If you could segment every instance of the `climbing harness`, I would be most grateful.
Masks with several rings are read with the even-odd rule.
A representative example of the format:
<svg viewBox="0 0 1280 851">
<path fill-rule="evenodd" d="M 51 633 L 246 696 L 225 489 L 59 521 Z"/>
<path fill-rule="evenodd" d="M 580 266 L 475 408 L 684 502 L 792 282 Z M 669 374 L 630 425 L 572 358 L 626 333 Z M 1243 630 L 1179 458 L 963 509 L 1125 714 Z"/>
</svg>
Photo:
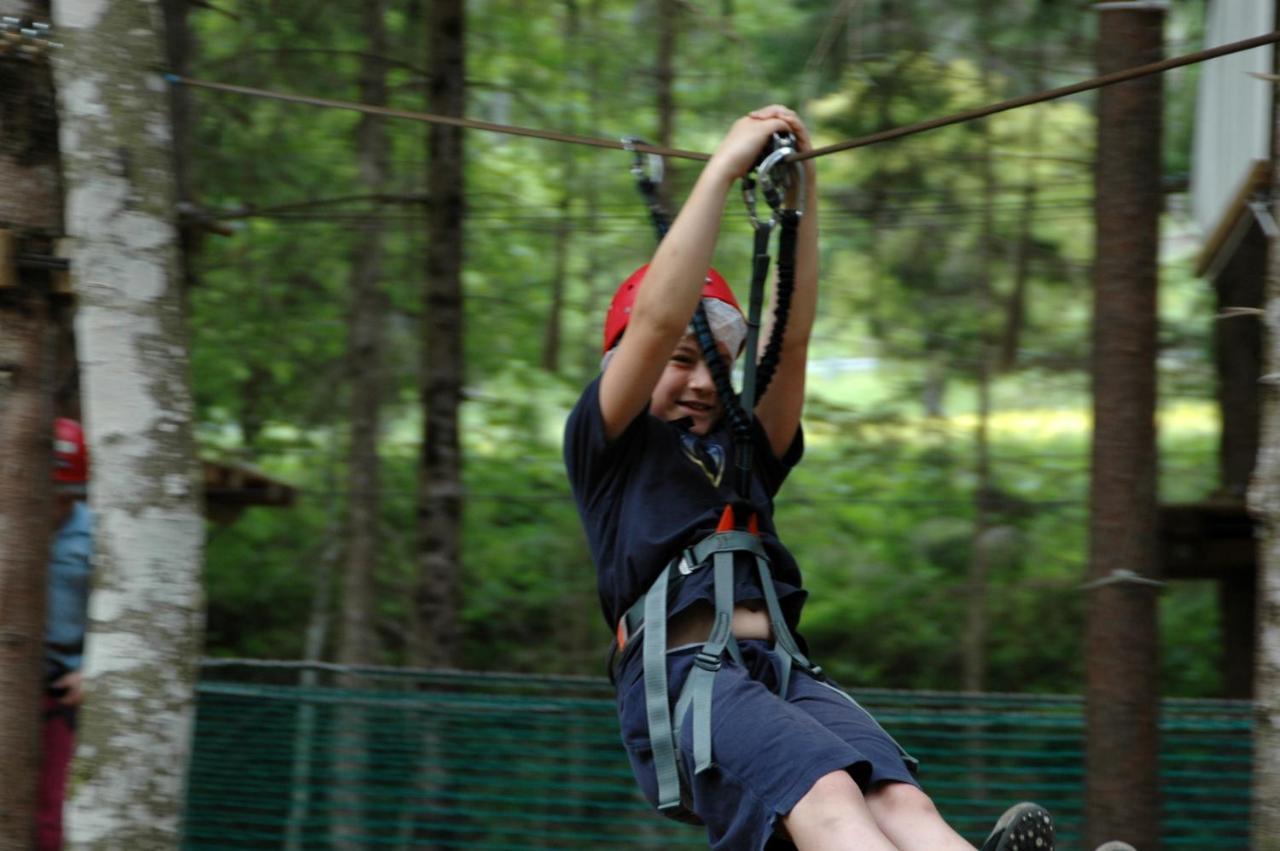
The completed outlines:
<svg viewBox="0 0 1280 851">
<path fill-rule="evenodd" d="M 741 653 L 732 631 L 737 571 L 753 570 L 762 591 L 780 661 L 778 695 L 785 699 L 792 670 L 798 668 L 821 680 L 823 672 L 803 654 L 782 613 L 767 555 L 759 536 L 758 518 L 750 503 L 753 409 L 776 371 L 794 286 L 796 235 L 804 204 L 803 168 L 786 160 L 796 149 L 791 134 L 775 134 L 768 150 L 743 183 L 743 196 L 755 233 L 742 394 L 736 393 L 700 302 L 693 319 L 695 333 L 729 419 L 735 446 L 735 498 L 725 507 L 716 532 L 680 552 L 661 572 L 649 590 L 619 620 L 615 649 L 620 652 L 641 637 L 645 707 L 658 787 L 658 810 L 679 821 L 701 823 L 692 810 L 690 785 L 677 756 L 677 736 L 686 718 L 691 718 L 695 775 L 713 766 L 711 719 L 714 679 L 726 655 L 741 665 Z M 684 578 L 709 567 L 713 571 L 714 625 L 700 649 L 671 712 L 666 662 L 668 602 Z M 668 219 L 658 197 L 662 162 L 651 154 L 647 163 L 634 146 L 643 142 L 634 138 L 625 140 L 636 157 L 631 171 L 650 211 L 659 240 L 666 234 Z M 775 323 L 763 358 L 756 359 L 772 232 L 780 225 L 780 233 Z M 772 210 L 766 219 L 757 214 L 756 187 Z"/>
<path fill-rule="evenodd" d="M 732 632 L 736 573 L 745 567 L 735 559 L 738 553 L 746 554 L 762 590 L 780 662 L 778 696 L 785 699 L 793 666 L 821 679 L 823 672 L 804 655 L 786 622 L 774 586 L 768 558 L 756 530 L 732 529 L 732 509 L 727 507 L 719 530 L 683 551 L 664 568 L 651 588 L 623 617 L 618 630 L 621 648 L 638 637 L 642 639 L 642 659 L 646 712 L 658 786 L 658 810 L 676 820 L 699 822 L 693 814 L 687 778 L 682 776 L 675 737 L 691 713 L 695 775 L 713 766 L 711 742 L 711 718 L 714 678 L 726 653 L 738 664 L 742 664 L 741 653 Z M 666 662 L 667 648 L 667 607 L 670 596 L 684 578 L 709 566 L 713 573 L 715 606 L 714 627 L 696 655 L 672 713 L 670 709 Z"/>
</svg>

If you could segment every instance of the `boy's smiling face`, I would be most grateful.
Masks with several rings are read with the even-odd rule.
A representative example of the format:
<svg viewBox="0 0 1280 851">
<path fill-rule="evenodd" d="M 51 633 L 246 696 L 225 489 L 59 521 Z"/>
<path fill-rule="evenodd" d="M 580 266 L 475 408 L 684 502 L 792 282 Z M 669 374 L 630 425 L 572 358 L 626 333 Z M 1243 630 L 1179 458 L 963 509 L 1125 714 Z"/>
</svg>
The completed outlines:
<svg viewBox="0 0 1280 851">
<path fill-rule="evenodd" d="M 691 432 L 700 436 L 706 435 L 719 420 L 724 412 L 709 368 L 694 337 L 690 335 L 683 338 L 676 346 L 652 394 L 649 411 L 654 416 L 670 422 L 689 416 L 693 422 Z M 731 360 L 726 346 L 721 344 L 717 346 L 725 362 L 730 364 Z"/>
</svg>

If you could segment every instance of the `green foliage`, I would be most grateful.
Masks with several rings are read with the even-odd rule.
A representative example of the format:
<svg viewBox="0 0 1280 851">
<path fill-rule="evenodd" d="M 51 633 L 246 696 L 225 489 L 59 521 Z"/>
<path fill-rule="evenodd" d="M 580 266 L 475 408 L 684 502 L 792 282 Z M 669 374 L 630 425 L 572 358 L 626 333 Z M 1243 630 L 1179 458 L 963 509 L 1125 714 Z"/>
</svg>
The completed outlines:
<svg viewBox="0 0 1280 851">
<path fill-rule="evenodd" d="M 1017 361 L 995 381 L 991 444 L 994 526 L 984 541 L 991 555 L 989 662 L 992 689 L 1079 691 L 1088 474 L 1087 373 L 1093 119 L 1088 98 L 1072 98 L 821 160 L 824 293 L 812 349 L 807 458 L 784 489 L 777 517 L 812 590 L 802 627 L 818 658 L 846 684 L 956 689 L 974 525 L 974 374 L 1004 333 L 1022 252 L 1026 271 L 1025 315 Z M 378 630 L 388 663 L 402 662 L 415 578 L 422 284 L 425 125 L 390 121 L 394 199 L 361 199 L 354 150 L 356 114 L 192 90 L 198 123 L 194 178 L 205 206 L 237 215 L 234 236 L 205 238 L 191 301 L 194 379 L 205 444 L 293 482 L 302 496 L 291 510 L 254 509 L 212 535 L 208 554 L 209 652 L 222 655 L 299 656 L 317 580 L 337 573 L 346 503 L 346 320 L 357 225 L 375 217 L 388 224 L 387 304 Z M 623 153 L 475 132 L 467 133 L 466 356 L 462 618 L 467 668 L 597 673 L 609 631 L 598 615 L 593 573 L 562 469 L 559 430 L 570 405 L 597 367 L 600 313 L 616 282 L 650 255 L 653 238 Z M 737 2 L 683 5 L 677 66 L 675 144 L 708 151 L 733 117 L 771 100 L 800 105 L 821 145 L 1091 75 L 1091 17 L 1070 4 Z M 500 0 L 469 3 L 468 113 L 476 118 L 606 137 L 655 136 L 655 4 L 601 0 L 535 5 Z M 224 0 L 194 14 L 200 44 L 195 76 L 320 96 L 354 98 L 362 37 L 356 5 Z M 1214 429 L 1207 351 L 1209 298 L 1182 258 L 1170 258 L 1163 283 L 1162 488 L 1166 499 L 1194 500 L 1213 487 Z M 1208 695 L 1219 689 L 1214 606 L 1209 588 L 1174 587 L 1162 608 L 1167 692 Z M 397 0 L 389 13 L 391 106 L 424 110 L 423 3 Z M 731 198 L 715 263 L 735 282 L 747 277 L 751 226 Z M 1169 171 L 1185 170 L 1193 79 L 1169 78 Z M 557 321 L 564 346 L 557 376 L 540 370 L 548 322 Z M 1198 13 L 1177 8 L 1174 28 L 1182 48 L 1197 40 Z M 563 310 L 551 317 L 557 250 L 566 257 Z M 671 163 L 677 198 L 692 180 L 697 164 Z M 983 214 L 989 205 L 991 256 L 982 264 Z M 945 417 L 925 416 L 932 396 Z"/>
</svg>

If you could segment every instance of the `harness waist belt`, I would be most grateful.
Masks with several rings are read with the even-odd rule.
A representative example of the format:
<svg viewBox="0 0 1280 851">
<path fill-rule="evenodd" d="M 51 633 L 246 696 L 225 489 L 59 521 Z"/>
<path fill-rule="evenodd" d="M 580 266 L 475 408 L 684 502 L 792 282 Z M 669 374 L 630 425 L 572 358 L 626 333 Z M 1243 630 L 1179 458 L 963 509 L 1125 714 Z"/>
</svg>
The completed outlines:
<svg viewBox="0 0 1280 851">
<path fill-rule="evenodd" d="M 768 562 L 768 557 L 759 538 L 749 533 L 737 531 L 716 533 L 683 550 L 680 555 L 667 566 L 664 571 L 675 569 L 669 580 L 669 594 L 679 587 L 684 577 L 708 565 L 716 552 L 746 552 Z M 645 594 L 620 617 L 617 629 L 617 646 L 620 651 L 643 631 L 645 623 Z"/>
</svg>

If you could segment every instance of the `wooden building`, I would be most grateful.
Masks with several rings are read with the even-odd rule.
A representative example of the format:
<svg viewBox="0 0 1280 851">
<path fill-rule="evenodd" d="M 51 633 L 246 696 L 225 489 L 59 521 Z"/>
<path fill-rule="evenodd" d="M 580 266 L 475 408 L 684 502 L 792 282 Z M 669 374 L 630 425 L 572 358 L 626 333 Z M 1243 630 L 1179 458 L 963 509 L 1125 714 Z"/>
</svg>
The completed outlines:
<svg viewBox="0 0 1280 851">
<path fill-rule="evenodd" d="M 222 461 L 202 460 L 202 473 L 206 518 L 221 525 L 230 525 L 247 507 L 258 506 L 286 507 L 293 504 L 296 496 L 296 488 L 274 479 L 249 466 Z"/>
</svg>

